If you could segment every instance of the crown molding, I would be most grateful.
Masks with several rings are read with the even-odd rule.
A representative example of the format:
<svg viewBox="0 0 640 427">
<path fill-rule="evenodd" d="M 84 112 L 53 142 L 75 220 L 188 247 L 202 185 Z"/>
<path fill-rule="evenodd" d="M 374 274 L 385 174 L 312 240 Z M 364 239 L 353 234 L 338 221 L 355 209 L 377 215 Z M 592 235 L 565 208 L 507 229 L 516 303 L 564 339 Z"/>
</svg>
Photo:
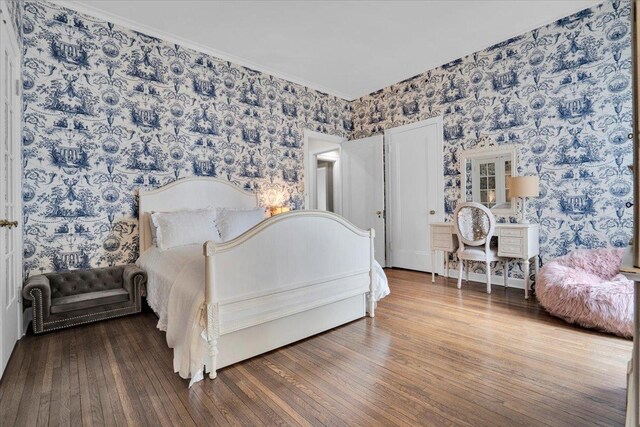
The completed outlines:
<svg viewBox="0 0 640 427">
<path fill-rule="evenodd" d="M 593 0 L 586 6 L 572 8 L 569 12 L 565 12 L 552 19 L 541 20 L 534 24 L 525 27 L 521 30 L 514 32 L 507 36 L 501 36 L 499 40 L 495 40 L 489 43 L 485 43 L 481 46 L 472 48 L 472 50 L 465 54 L 451 58 L 443 63 L 424 69 L 417 74 L 411 75 L 371 92 L 363 94 L 354 98 L 349 98 L 348 101 L 355 101 L 370 96 L 390 87 L 400 84 L 405 81 L 421 75 L 429 71 L 437 69 L 455 60 L 467 58 L 475 53 L 484 51 L 492 46 L 519 36 L 522 36 L 552 24 L 559 20 L 573 15 L 583 10 L 596 7 L 603 4 L 605 0 Z M 540 1 L 541 7 L 546 1 Z"/>
<path fill-rule="evenodd" d="M 167 42 L 174 43 L 237 65 L 249 68 L 317 91 L 349 101 L 357 100 L 399 83 L 403 81 L 440 67 L 445 64 L 460 58 L 465 58 L 476 52 L 480 52 L 496 44 L 525 34 L 553 23 L 558 20 L 574 14 L 587 8 L 592 8 L 603 3 L 603 0 L 592 0 L 589 5 L 575 8 L 552 19 L 548 19 L 526 27 L 510 35 L 506 36 L 478 48 L 474 48 L 466 54 L 453 58 L 441 64 L 422 70 L 417 74 L 391 83 L 375 91 L 359 95 L 352 93 L 343 93 L 309 81 L 297 76 L 289 75 L 271 68 L 234 55 L 224 51 L 215 49 L 186 39 L 169 32 L 103 10 L 86 4 L 71 0 L 42 0 L 88 15 L 95 18 L 105 20 L 114 24 L 155 37 Z"/>
<path fill-rule="evenodd" d="M 63 7 L 88 15 L 95 18 L 104 20 L 131 30 L 143 33 L 144 34 L 200 52 L 234 64 L 255 70 L 289 82 L 304 86 L 323 93 L 349 101 L 357 98 L 351 94 L 346 94 L 306 80 L 302 78 L 277 71 L 268 67 L 242 58 L 221 50 L 214 49 L 209 47 L 186 39 L 169 32 L 120 16 L 86 4 L 67 0 L 45 0 L 51 3 Z"/>
</svg>

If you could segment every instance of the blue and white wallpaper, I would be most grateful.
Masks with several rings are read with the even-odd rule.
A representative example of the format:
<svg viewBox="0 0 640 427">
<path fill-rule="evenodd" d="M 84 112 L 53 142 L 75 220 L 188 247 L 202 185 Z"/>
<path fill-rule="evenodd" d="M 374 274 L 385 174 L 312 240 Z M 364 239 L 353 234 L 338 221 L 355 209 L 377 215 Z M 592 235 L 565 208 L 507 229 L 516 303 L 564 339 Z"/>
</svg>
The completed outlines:
<svg viewBox="0 0 640 427">
<path fill-rule="evenodd" d="M 264 204 L 286 204 L 294 208 L 302 208 L 303 132 L 304 128 L 347 137 L 352 128 L 349 102 L 316 91 L 51 4 L 36 1 L 26 3 L 23 22 L 24 44 L 23 82 L 24 96 L 24 266 L 26 274 L 65 269 L 128 263 L 136 260 L 138 243 L 136 192 L 140 188 L 149 189 L 179 178 L 196 175 L 221 177 L 258 192 Z"/>
<path fill-rule="evenodd" d="M 541 224 L 541 259 L 547 260 L 563 255 L 575 248 L 626 247 L 632 234 L 632 175 L 627 166 L 632 163 L 632 142 L 628 137 L 632 129 L 632 75 L 629 1 L 614 0 L 586 10 L 391 86 L 352 102 L 354 128 L 352 138 L 365 137 L 398 126 L 436 116 L 444 116 L 445 159 L 445 210 L 451 215 L 460 196 L 459 156 L 462 151 L 473 148 L 482 140 L 495 144 L 515 144 L 519 149 L 519 173 L 526 175 L 538 175 L 541 180 L 541 196 L 528 202 L 530 221 Z"/>
<path fill-rule="evenodd" d="M 543 261 L 562 255 L 575 248 L 626 247 L 632 232 L 632 175 L 626 166 L 632 162 L 632 141 L 627 137 L 632 128 L 630 1 L 612 0 L 350 102 L 251 70 L 45 2 L 26 2 L 23 20 L 24 52 L 24 260 L 26 273 L 133 262 L 138 253 L 136 190 L 156 187 L 178 178 L 194 175 L 218 176 L 259 192 L 263 204 L 287 204 L 294 208 L 303 208 L 303 128 L 354 138 L 364 137 L 401 125 L 441 115 L 445 118 L 445 210 L 451 214 L 460 195 L 459 154 L 483 141 L 519 146 L 519 173 L 541 176 L 541 196 L 529 203 L 529 220 L 541 224 L 541 248 Z"/>
</svg>

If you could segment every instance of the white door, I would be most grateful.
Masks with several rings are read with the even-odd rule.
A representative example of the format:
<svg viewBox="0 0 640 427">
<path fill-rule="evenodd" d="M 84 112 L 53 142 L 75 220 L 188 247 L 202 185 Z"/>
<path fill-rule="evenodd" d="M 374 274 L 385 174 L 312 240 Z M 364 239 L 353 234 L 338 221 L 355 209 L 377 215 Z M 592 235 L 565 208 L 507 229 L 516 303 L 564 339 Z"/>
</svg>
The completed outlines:
<svg viewBox="0 0 640 427">
<path fill-rule="evenodd" d="M 442 221 L 444 205 L 442 138 L 441 120 L 437 118 L 426 121 L 388 130 L 385 134 L 388 146 L 388 201 L 389 253 L 390 259 L 389 266 L 431 272 L 434 268 L 439 272 L 437 266 L 432 265 L 430 249 L 430 222 Z"/>
<path fill-rule="evenodd" d="M 0 179 L 0 303 L 1 308 L 0 325 L 0 375 L 4 370 L 16 342 L 20 336 L 19 313 L 19 292 L 22 274 L 21 263 L 21 228 L 17 222 L 21 216 L 21 177 L 20 173 L 21 145 L 20 134 L 21 116 L 19 85 L 20 64 L 18 45 L 4 18 L 0 22 Z"/>
<path fill-rule="evenodd" d="M 383 144 L 383 138 L 381 134 L 367 138 L 344 142 L 341 150 L 343 201 L 343 216 L 360 229 L 375 229 L 375 240 L 374 245 L 375 257 L 382 267 L 386 266 L 385 253 L 384 187 Z"/>
</svg>

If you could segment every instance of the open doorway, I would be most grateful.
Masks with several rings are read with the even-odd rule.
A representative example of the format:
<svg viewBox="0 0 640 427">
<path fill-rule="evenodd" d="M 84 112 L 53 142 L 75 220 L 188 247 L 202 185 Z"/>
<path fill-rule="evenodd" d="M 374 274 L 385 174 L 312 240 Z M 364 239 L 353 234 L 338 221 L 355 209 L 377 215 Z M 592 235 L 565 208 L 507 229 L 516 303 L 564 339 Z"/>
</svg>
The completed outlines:
<svg viewBox="0 0 640 427">
<path fill-rule="evenodd" d="M 340 204 L 336 196 L 341 194 L 340 188 L 336 187 L 340 177 L 338 176 L 339 168 L 339 160 L 340 152 L 337 150 L 332 151 L 316 155 L 316 168 L 315 209 L 327 211 L 336 213 L 336 209 Z"/>
<path fill-rule="evenodd" d="M 305 130 L 305 159 L 304 164 L 305 208 L 329 211 L 342 215 L 342 190 L 340 157 L 341 143 L 346 139 L 311 131 Z"/>
</svg>

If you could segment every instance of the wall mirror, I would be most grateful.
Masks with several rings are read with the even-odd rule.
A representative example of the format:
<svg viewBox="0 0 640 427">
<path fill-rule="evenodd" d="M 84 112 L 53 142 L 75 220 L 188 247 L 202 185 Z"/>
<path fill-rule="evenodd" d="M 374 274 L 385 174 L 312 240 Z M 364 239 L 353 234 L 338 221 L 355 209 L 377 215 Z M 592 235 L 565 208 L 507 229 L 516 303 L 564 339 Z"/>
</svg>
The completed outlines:
<svg viewBox="0 0 640 427">
<path fill-rule="evenodd" d="M 510 195 L 509 186 L 509 177 L 517 175 L 516 152 L 515 147 L 511 146 L 499 146 L 501 147 L 481 148 L 463 151 L 461 155 L 461 186 L 463 193 L 462 199 L 467 202 L 475 202 L 480 203 L 492 210 L 496 214 L 515 214 L 515 202 Z"/>
</svg>

